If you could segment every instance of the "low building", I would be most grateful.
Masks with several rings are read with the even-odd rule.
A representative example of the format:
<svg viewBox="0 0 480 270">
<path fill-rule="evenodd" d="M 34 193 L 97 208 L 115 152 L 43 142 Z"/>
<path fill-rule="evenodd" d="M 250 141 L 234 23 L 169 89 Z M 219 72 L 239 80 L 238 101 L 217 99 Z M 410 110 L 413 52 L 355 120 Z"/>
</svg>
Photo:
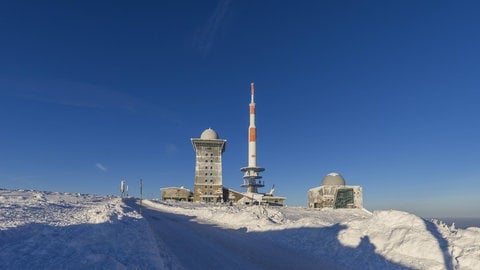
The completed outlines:
<svg viewBox="0 0 480 270">
<path fill-rule="evenodd" d="M 308 191 L 308 204 L 309 208 L 363 208 L 363 194 L 361 186 L 348 186 L 342 176 L 337 173 L 329 173 L 324 177 L 320 186 L 313 188 Z"/>
<path fill-rule="evenodd" d="M 247 205 L 259 205 L 280 206 L 284 206 L 286 198 L 273 195 L 273 189 L 268 193 L 247 193 L 249 192 L 244 193 L 240 192 L 224 187 L 223 190 L 223 196 L 224 202 L 229 203 L 237 203 Z"/>
<path fill-rule="evenodd" d="M 161 193 L 161 199 L 165 201 L 165 200 L 184 201 L 193 201 L 193 195 L 192 191 L 183 187 L 165 187 L 167 188 L 162 188 L 160 189 Z"/>
<path fill-rule="evenodd" d="M 257 205 L 276 206 L 284 206 L 286 198 L 284 197 L 274 196 L 273 194 L 263 193 L 251 193 L 247 192 L 242 194 L 243 196 L 238 202 L 238 203 L 248 205 Z"/>
</svg>

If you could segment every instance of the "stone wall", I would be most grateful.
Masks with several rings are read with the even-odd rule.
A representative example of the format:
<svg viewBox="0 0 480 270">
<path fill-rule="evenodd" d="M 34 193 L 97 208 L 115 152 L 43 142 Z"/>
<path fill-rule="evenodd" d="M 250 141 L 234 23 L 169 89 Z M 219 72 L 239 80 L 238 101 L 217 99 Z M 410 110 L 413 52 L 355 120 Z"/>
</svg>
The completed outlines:
<svg viewBox="0 0 480 270">
<path fill-rule="evenodd" d="M 223 200 L 223 194 L 222 187 L 223 189 L 222 176 L 222 153 L 223 153 L 226 141 L 218 139 L 214 140 L 192 139 L 192 143 L 196 153 L 195 177 L 194 184 L 194 201 L 199 202 L 217 202 L 219 197 L 221 202 Z"/>
</svg>

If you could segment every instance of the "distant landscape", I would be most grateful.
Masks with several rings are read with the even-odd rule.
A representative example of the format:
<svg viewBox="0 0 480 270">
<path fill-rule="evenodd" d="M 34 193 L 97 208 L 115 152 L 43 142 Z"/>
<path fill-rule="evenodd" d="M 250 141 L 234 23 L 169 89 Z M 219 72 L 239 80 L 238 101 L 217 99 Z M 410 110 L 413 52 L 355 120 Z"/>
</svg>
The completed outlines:
<svg viewBox="0 0 480 270">
<path fill-rule="evenodd" d="M 480 227 L 480 218 L 457 218 L 443 217 L 441 218 L 427 218 L 430 219 L 436 219 L 444 222 L 446 224 L 450 226 L 453 222 L 456 228 L 465 229 L 469 227 Z"/>
</svg>

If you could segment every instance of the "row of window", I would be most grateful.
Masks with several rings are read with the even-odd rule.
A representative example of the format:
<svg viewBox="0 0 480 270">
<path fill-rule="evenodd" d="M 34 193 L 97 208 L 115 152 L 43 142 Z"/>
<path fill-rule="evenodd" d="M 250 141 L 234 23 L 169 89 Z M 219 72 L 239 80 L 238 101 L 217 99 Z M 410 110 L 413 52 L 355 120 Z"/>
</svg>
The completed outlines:
<svg viewBox="0 0 480 270">
<path fill-rule="evenodd" d="M 213 192 L 211 191 L 210 190 L 209 195 L 213 195 Z M 204 191 L 207 196 L 208 192 Z"/>
<path fill-rule="evenodd" d="M 213 183 L 213 179 L 207 180 L 209 179 L 205 179 L 206 184 L 208 181 L 212 183 Z"/>
</svg>

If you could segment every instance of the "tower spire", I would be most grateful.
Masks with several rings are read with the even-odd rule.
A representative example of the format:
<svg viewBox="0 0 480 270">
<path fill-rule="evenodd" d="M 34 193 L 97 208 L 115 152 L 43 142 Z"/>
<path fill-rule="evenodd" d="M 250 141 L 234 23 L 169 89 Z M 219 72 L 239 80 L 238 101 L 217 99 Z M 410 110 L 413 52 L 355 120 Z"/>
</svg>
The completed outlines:
<svg viewBox="0 0 480 270">
<path fill-rule="evenodd" d="M 254 83 L 253 81 L 250 85 L 251 93 L 251 103 L 254 103 L 254 91 L 255 91 L 254 87 Z"/>
</svg>

